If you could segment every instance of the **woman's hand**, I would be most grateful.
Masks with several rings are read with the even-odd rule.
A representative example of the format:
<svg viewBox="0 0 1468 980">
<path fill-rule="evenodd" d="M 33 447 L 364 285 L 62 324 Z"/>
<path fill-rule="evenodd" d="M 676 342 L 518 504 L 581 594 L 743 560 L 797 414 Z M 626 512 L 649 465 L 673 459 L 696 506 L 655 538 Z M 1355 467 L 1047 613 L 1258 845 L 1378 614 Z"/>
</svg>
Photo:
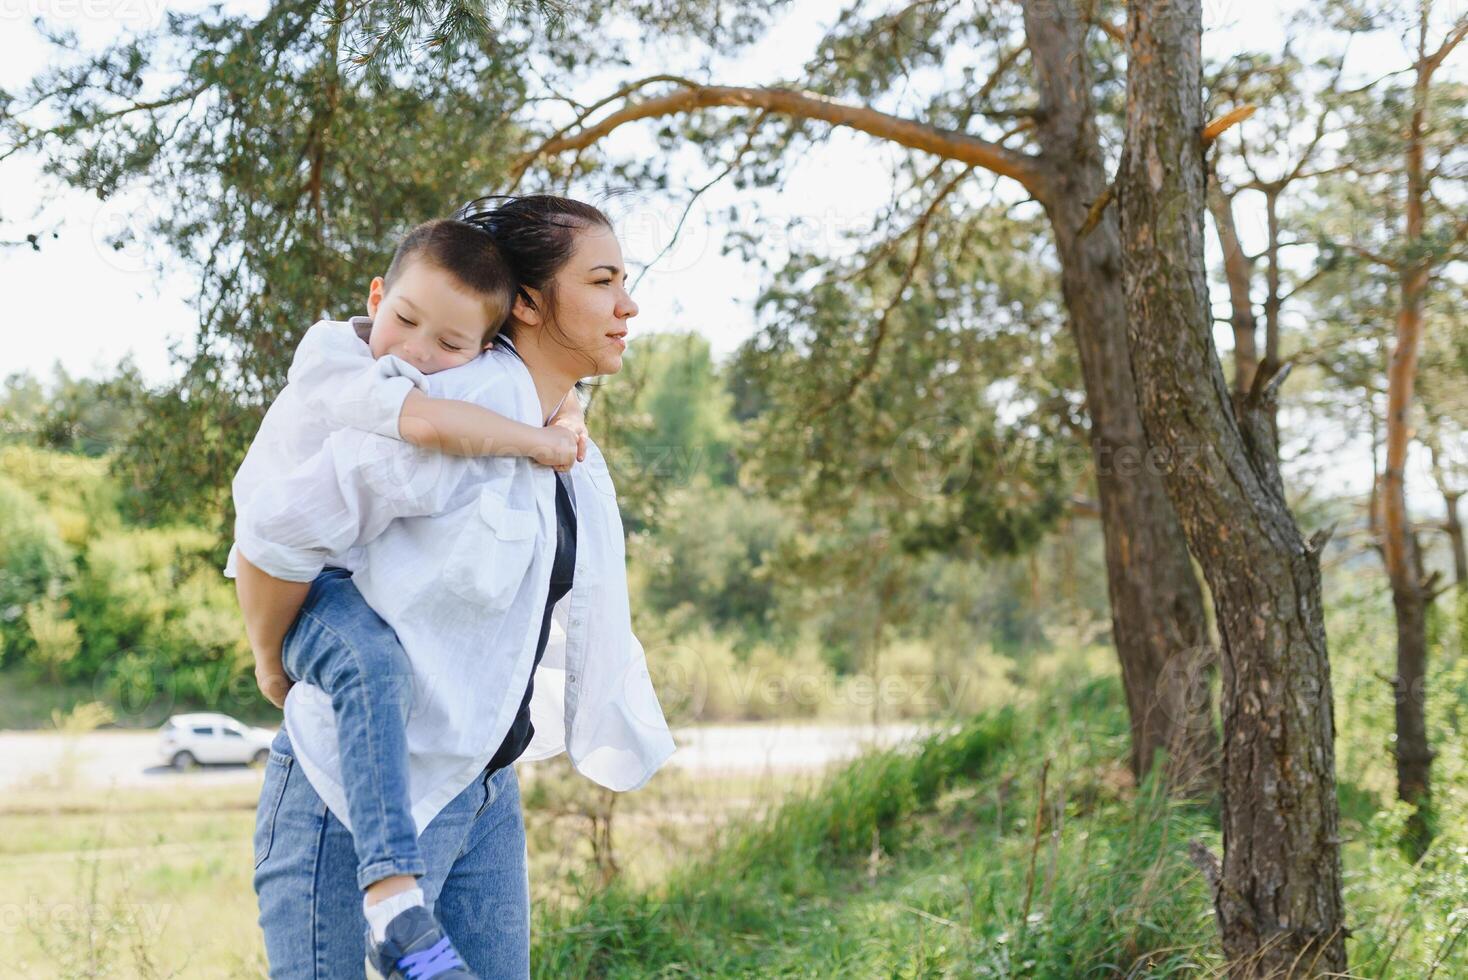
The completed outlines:
<svg viewBox="0 0 1468 980">
<path fill-rule="evenodd" d="M 242 552 L 237 555 L 236 588 L 246 632 L 254 658 L 257 683 L 263 695 L 278 708 L 283 708 L 286 695 L 292 682 L 284 670 L 282 655 L 283 641 L 300 610 L 310 589 L 310 582 L 296 582 L 277 579 L 257 567 Z"/>
<path fill-rule="evenodd" d="M 257 664 L 255 672 L 258 687 L 267 700 L 276 707 L 283 709 L 287 695 L 294 682 L 282 671 L 274 672 Z"/>
</svg>

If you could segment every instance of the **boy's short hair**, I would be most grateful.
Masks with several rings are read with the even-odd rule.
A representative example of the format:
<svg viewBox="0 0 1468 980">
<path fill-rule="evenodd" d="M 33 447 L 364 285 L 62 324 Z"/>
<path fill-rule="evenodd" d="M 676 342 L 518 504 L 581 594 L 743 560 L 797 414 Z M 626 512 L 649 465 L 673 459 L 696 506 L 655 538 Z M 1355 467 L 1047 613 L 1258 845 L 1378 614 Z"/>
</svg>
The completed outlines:
<svg viewBox="0 0 1468 980">
<path fill-rule="evenodd" d="M 467 289 L 485 298 L 488 325 L 482 341 L 486 344 L 496 337 L 508 318 L 517 287 L 511 268 L 494 240 L 484 229 L 469 223 L 453 219 L 436 219 L 422 223 L 410 230 L 397 247 L 384 277 L 385 289 L 390 289 L 395 278 L 408 263 L 415 260 L 427 261 L 452 276 Z"/>
</svg>

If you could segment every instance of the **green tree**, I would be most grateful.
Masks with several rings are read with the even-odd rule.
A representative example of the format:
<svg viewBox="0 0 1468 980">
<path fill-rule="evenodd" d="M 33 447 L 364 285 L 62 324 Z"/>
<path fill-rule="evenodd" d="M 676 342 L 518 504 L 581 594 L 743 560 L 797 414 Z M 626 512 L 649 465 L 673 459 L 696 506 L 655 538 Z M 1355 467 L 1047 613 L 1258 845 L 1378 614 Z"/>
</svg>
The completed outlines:
<svg viewBox="0 0 1468 980">
<path fill-rule="evenodd" d="M 723 373 L 715 366 L 707 339 L 693 333 L 649 335 L 638 342 L 637 358 L 646 358 L 654 380 L 643 392 L 652 426 L 633 443 L 634 453 L 649 458 L 663 454 L 667 458 L 657 464 L 665 479 L 686 483 L 701 477 L 717 485 L 731 485 L 735 478 L 734 440 L 730 398 L 724 384 Z"/>
<path fill-rule="evenodd" d="M 384 270 L 393 245 L 404 230 L 494 186 L 516 141 L 512 110 L 523 102 L 523 40 L 487 33 L 481 7 L 463 3 L 417 4 L 411 14 L 389 16 L 375 5 L 286 1 L 256 19 L 211 8 L 200 14 L 169 14 L 163 28 L 125 38 L 97 53 L 82 52 L 68 36 L 54 36 L 56 60 L 19 94 L 0 94 L 0 126 L 11 145 L 0 158 L 22 151 L 40 156 L 49 176 L 107 199 L 127 187 L 143 189 L 158 203 L 112 237 L 117 247 L 142 243 L 158 263 L 180 263 L 198 283 L 199 333 L 177 383 L 143 401 L 143 416 L 122 450 L 121 474 L 139 494 L 140 516 L 161 521 L 194 516 L 225 523 L 228 481 L 271 398 L 281 389 L 295 344 L 312 322 L 326 315 L 350 316 L 364 305 L 367 281 Z M 514 3 L 502 15 L 524 37 L 526 12 L 551 6 Z M 376 52 L 373 71 L 353 70 L 354 58 Z M 454 54 L 445 58 L 418 55 L 418 41 Z"/>
<path fill-rule="evenodd" d="M 50 520 L 68 546 L 80 549 L 94 536 L 116 529 L 120 522 L 118 510 L 120 499 L 116 482 L 108 473 L 107 460 L 21 445 L 0 447 L 0 468 L 13 483 L 45 508 Z"/>
<path fill-rule="evenodd" d="M 141 406 L 148 388 L 130 357 L 118 365 L 113 375 L 101 378 L 73 377 L 58 363 L 48 386 L 26 374 L 14 375 L 8 379 L 0 414 L 9 437 L 43 447 L 90 456 L 100 456 L 122 447 L 141 420 Z"/>
<path fill-rule="evenodd" d="M 32 648 L 27 661 L 49 681 L 59 681 L 67 667 L 81 650 L 80 634 L 75 622 L 66 617 L 66 604 L 59 599 L 43 598 L 26 606 L 25 625 L 30 635 Z"/>
<path fill-rule="evenodd" d="M 8 477 L 0 477 L 0 645 L 0 663 L 12 662 L 30 648 L 30 636 L 25 624 L 26 610 L 31 604 L 57 595 L 64 587 L 70 568 L 70 552 L 43 505 Z"/>
<path fill-rule="evenodd" d="M 1432 330 L 1450 329 L 1458 290 L 1445 272 L 1468 257 L 1468 208 L 1463 207 L 1465 140 L 1468 134 L 1468 86 L 1440 73 L 1449 56 L 1468 36 L 1468 19 L 1460 18 L 1444 30 L 1434 24 L 1431 2 L 1421 2 L 1409 14 L 1392 5 L 1366 11 L 1382 23 L 1394 23 L 1415 39 L 1410 63 L 1368 91 L 1353 91 L 1342 100 L 1346 136 L 1339 169 L 1320 189 L 1323 206 L 1310 221 L 1334 267 L 1321 283 L 1326 301 L 1358 322 L 1369 309 L 1376 319 L 1365 335 L 1375 341 L 1369 370 L 1379 397 L 1372 407 L 1382 433 L 1383 463 L 1374 493 L 1370 520 L 1392 593 L 1397 632 L 1394 678 L 1397 728 L 1394 744 L 1399 798 L 1415 807 L 1405 843 L 1420 857 L 1432 835 L 1431 770 L 1433 755 L 1427 729 L 1428 622 L 1435 599 L 1446 589 L 1424 563 L 1419 527 L 1406 507 L 1406 463 L 1421 412 L 1416 391 L 1421 360 Z M 1441 282 L 1449 287 L 1448 301 L 1437 308 L 1449 318 L 1433 317 L 1431 301 Z M 1433 395 L 1440 406 L 1451 402 L 1440 382 Z M 1360 372 L 1344 375 L 1360 386 Z"/>
<path fill-rule="evenodd" d="M 868 500 L 883 500 L 877 512 L 896 535 L 894 545 L 912 553 L 930 549 L 976 558 L 982 553 L 1008 555 L 1029 549 L 1072 505 L 1071 489 L 1084 478 L 1079 381 L 1073 356 L 1058 340 L 1065 329 L 1043 261 L 1044 238 L 1038 224 L 1010 218 L 998 210 L 955 201 L 950 210 L 932 212 L 945 228 L 912 258 L 862 252 L 833 270 L 822 256 L 795 255 L 760 299 L 767 327 L 746 346 L 758 353 L 740 361 L 746 383 L 757 386 L 769 409 L 750 422 L 751 470 L 764 486 L 796 502 L 805 513 L 840 516 Z M 889 337 L 881 381 L 857 384 L 872 350 L 848 325 L 875 317 Z M 848 393 L 811 405 L 812 392 L 849 389 Z M 889 301 L 905 278 L 901 304 Z"/>
<path fill-rule="evenodd" d="M 223 706 L 237 698 L 252 706 L 259 703 L 250 678 L 252 660 L 231 586 L 219 576 L 214 556 L 215 535 L 200 528 L 126 528 L 94 539 L 87 547 L 84 564 L 70 593 L 71 616 L 80 632 L 81 649 L 61 666 L 60 674 L 68 679 L 91 679 L 131 713 L 154 721 L 176 704 Z"/>
<path fill-rule="evenodd" d="M 735 648 L 744 651 L 759 642 L 790 640 L 792 622 L 780 615 L 786 608 L 776 570 L 776 551 L 795 532 L 796 522 L 785 509 L 762 493 L 699 481 L 667 490 L 655 533 L 644 535 L 635 561 L 645 586 L 638 597 L 649 610 L 679 618 L 691 627 L 704 622 L 731 634 Z"/>
<path fill-rule="evenodd" d="M 46 407 L 46 392 L 40 381 L 28 372 L 18 372 L 7 376 L 3 383 L 3 391 L 0 395 L 0 437 L 6 442 L 30 443 L 37 426 L 37 420 Z"/>
</svg>

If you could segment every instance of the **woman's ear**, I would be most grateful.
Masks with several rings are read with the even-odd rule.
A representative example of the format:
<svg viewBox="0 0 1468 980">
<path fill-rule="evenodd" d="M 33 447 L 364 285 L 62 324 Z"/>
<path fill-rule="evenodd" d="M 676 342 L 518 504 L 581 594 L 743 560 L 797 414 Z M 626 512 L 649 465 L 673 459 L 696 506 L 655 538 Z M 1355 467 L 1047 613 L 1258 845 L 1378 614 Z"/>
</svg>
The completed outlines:
<svg viewBox="0 0 1468 980">
<path fill-rule="evenodd" d="M 369 317 L 374 318 L 385 294 L 385 282 L 382 276 L 372 278 L 370 285 L 367 307 Z"/>
<path fill-rule="evenodd" d="M 518 322 L 531 326 L 539 326 L 541 322 L 540 308 L 542 303 L 542 296 L 540 292 L 530 287 L 523 287 L 517 292 L 512 306 L 511 317 Z"/>
</svg>

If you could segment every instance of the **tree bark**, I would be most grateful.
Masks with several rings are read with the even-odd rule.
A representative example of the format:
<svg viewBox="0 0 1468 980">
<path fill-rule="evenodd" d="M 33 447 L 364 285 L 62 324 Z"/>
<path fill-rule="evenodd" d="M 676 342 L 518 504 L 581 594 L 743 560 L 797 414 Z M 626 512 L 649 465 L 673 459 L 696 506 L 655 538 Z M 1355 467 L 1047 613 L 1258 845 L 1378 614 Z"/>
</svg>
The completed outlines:
<svg viewBox="0 0 1468 980">
<path fill-rule="evenodd" d="M 1209 641 L 1202 596 L 1175 511 L 1169 501 L 1139 416 L 1127 342 L 1127 313 L 1121 278 L 1121 246 L 1114 210 L 1108 209 L 1090 233 L 1080 235 L 1092 203 L 1106 190 L 1108 179 L 1095 124 L 1085 43 L 1087 24 L 1067 0 L 1025 3 L 1025 23 L 1039 94 L 1037 134 L 1046 170 L 1042 200 L 1051 221 L 1061 264 L 1061 286 L 1084 377 L 1104 540 L 1113 633 L 1131 720 L 1131 770 L 1139 780 L 1149 771 L 1158 751 L 1166 751 L 1168 784 L 1180 792 L 1216 791 L 1218 747 L 1208 677 L 1216 660 Z"/>
<path fill-rule="evenodd" d="M 1202 129 L 1201 0 L 1133 0 L 1128 6 L 1127 130 L 1117 183 L 1132 358 L 1145 428 L 1152 443 L 1173 453 L 1163 479 L 1194 555 L 1202 565 L 1213 593 L 1221 639 L 1224 731 L 1222 774 L 1224 860 L 1214 896 L 1224 951 L 1234 975 L 1248 977 L 1318 975 L 1347 968 L 1335 776 L 1333 705 L 1319 576 L 1321 537 L 1305 543 L 1289 511 L 1269 434 L 1268 418 L 1282 374 L 1261 387 L 1238 420 L 1212 341 L 1203 247 L 1205 171 L 1199 135 Z"/>
</svg>

